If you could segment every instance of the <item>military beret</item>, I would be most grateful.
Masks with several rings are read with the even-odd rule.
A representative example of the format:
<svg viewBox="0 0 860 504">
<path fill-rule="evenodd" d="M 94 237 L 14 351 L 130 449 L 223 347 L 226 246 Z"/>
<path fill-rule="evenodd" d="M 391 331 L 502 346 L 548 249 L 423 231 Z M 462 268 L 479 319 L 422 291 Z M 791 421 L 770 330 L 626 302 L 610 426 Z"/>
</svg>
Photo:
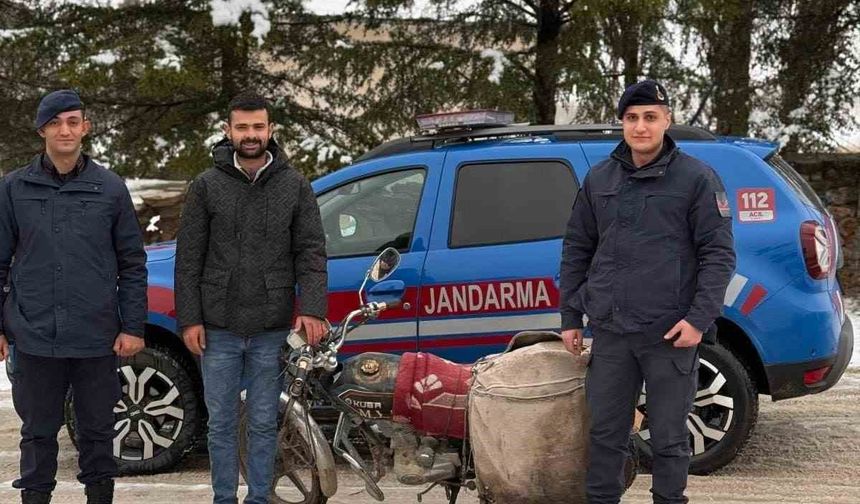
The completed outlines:
<svg viewBox="0 0 860 504">
<path fill-rule="evenodd" d="M 36 129 L 40 129 L 52 119 L 61 113 L 69 111 L 79 110 L 83 110 L 83 104 L 79 96 L 74 90 L 67 89 L 52 92 L 43 97 L 38 106 L 35 122 Z"/>
<path fill-rule="evenodd" d="M 668 94 L 663 86 L 654 80 L 648 79 L 628 86 L 622 95 L 618 104 L 617 115 L 620 120 L 623 116 L 624 112 L 629 106 L 644 105 L 670 105 Z"/>
</svg>

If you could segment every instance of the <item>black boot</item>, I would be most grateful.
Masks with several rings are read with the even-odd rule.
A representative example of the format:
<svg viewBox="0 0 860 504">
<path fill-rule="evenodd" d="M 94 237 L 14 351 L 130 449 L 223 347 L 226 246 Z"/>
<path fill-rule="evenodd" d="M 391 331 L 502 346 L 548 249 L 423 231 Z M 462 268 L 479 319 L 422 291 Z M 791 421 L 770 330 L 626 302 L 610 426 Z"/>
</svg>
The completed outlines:
<svg viewBox="0 0 860 504">
<path fill-rule="evenodd" d="M 50 492 L 41 492 L 33 490 L 24 489 L 21 493 L 21 500 L 22 504 L 50 504 L 52 495 Z"/>
<path fill-rule="evenodd" d="M 85 485 L 85 491 L 87 498 L 87 504 L 112 504 L 113 502 L 114 481 L 111 479 L 107 479 L 96 483 Z"/>
</svg>

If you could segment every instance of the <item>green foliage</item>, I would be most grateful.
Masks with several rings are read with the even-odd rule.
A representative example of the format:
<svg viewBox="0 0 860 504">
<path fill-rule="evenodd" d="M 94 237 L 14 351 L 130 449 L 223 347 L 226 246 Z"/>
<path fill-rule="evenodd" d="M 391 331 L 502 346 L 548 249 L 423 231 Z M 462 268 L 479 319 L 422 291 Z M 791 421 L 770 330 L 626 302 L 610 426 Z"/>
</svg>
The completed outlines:
<svg viewBox="0 0 860 504">
<path fill-rule="evenodd" d="M 709 126 L 731 134 L 751 133 L 787 140 L 793 149 L 826 148 L 835 130 L 856 124 L 848 106 L 858 94 L 858 6 L 852 0 L 716 0 L 476 0 L 472 2 L 432 0 L 420 17 L 404 17 L 415 6 L 411 0 L 359 0 L 354 13 L 324 17 L 307 12 L 300 0 L 267 1 L 271 29 L 261 41 L 253 34 L 254 22 L 247 12 L 237 25 L 214 26 L 208 0 L 142 0 L 114 8 L 59 2 L 0 0 L 0 124 L 6 133 L 0 143 L 0 171 L 22 165 L 42 147 L 31 121 L 40 95 L 57 88 L 74 87 L 81 93 L 95 126 L 88 148 L 122 175 L 186 179 L 209 166 L 208 148 L 221 137 L 220 128 L 229 99 L 242 90 L 253 89 L 271 98 L 278 137 L 294 164 L 310 176 L 325 174 L 391 137 L 415 134 L 414 115 L 468 108 L 510 109 L 520 122 L 614 121 L 616 100 L 625 85 L 646 77 L 662 79 L 673 93 L 676 120 Z M 566 112 L 556 116 L 556 103 L 567 104 Z M 750 80 L 750 72 L 765 76 Z"/>
</svg>

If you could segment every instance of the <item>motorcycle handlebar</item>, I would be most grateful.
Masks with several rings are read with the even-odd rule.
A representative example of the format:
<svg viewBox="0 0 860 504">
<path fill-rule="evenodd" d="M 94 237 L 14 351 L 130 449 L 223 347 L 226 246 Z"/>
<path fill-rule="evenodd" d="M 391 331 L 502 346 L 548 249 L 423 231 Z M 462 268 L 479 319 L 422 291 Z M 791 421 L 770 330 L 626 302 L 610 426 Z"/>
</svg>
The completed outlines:
<svg viewBox="0 0 860 504">
<path fill-rule="evenodd" d="M 345 317 L 340 328 L 338 337 L 336 342 L 332 345 L 332 349 L 336 352 L 341 348 L 345 341 L 347 333 L 349 332 L 351 323 L 354 318 L 360 316 L 367 318 L 374 318 L 379 315 L 382 311 L 398 306 L 402 303 L 399 300 L 391 303 L 381 302 L 370 302 L 351 312 Z"/>
<path fill-rule="evenodd" d="M 389 309 L 398 307 L 403 303 L 399 300 L 389 302 L 376 302 L 368 303 L 369 310 L 377 313 Z"/>
<path fill-rule="evenodd" d="M 328 330 L 331 340 L 323 346 L 324 351 L 320 352 L 308 345 L 305 337 L 292 330 L 287 339 L 289 346 L 297 350 L 302 349 L 306 352 L 310 352 L 308 359 L 300 369 L 293 382 L 298 384 L 296 390 L 300 389 L 303 384 L 309 368 L 326 367 L 330 359 L 336 361 L 336 355 L 345 342 L 348 332 L 362 323 L 350 328 L 352 320 L 358 317 L 362 317 L 364 321 L 375 318 L 383 311 L 402 305 L 400 299 L 392 302 L 373 302 L 367 303 L 349 313 L 344 319 L 340 327 L 335 329 L 329 325 Z"/>
</svg>

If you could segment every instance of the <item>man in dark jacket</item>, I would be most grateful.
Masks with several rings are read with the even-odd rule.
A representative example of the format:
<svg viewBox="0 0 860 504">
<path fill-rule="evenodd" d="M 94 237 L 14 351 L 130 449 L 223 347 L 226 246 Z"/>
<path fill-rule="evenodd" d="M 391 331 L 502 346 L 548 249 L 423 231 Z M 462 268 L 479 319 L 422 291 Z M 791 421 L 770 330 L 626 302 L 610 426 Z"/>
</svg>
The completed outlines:
<svg viewBox="0 0 860 504">
<path fill-rule="evenodd" d="M 39 104 L 35 126 L 45 141 L 45 152 L 35 157 L 30 165 L 15 171 L 0 180 L 0 286 L 9 284 L 9 291 L 0 293 L 3 309 L 0 318 L 0 360 L 10 355 L 9 342 L 15 347 L 12 365 L 14 407 L 22 420 L 20 477 L 12 486 L 22 489 L 22 503 L 47 504 L 56 483 L 58 445 L 56 437 L 64 421 L 64 404 L 69 385 L 74 393 L 80 469 L 78 479 L 85 484 L 88 504 L 111 503 L 117 466 L 113 457 L 113 409 L 120 397 L 116 356 L 131 356 L 144 347 L 147 273 L 141 232 L 125 182 L 81 152 L 81 141 L 91 129 L 79 97 L 73 90 L 61 90 L 46 95 Z"/>
<path fill-rule="evenodd" d="M 325 237 L 316 198 L 307 180 L 287 163 L 284 155 L 272 138 L 273 128 L 265 99 L 251 93 L 235 97 L 229 105 L 226 138 L 213 148 L 214 166 L 193 180 L 183 211 L 178 239 L 175 278 L 177 315 L 185 343 L 192 352 L 202 356 L 204 396 L 209 413 L 209 451 L 215 504 L 237 503 L 238 471 L 237 429 L 240 391 L 245 386 L 249 439 L 246 504 L 268 503 L 276 451 L 278 402 L 281 389 L 279 355 L 293 320 L 297 283 L 302 291 L 295 327 L 303 329 L 312 343 L 318 342 L 325 332 L 327 275 L 326 268 Z"/>
<path fill-rule="evenodd" d="M 681 152 L 666 133 L 671 122 L 667 90 L 651 79 L 628 87 L 618 105 L 618 117 L 622 120 L 624 139 L 608 159 L 591 168 L 577 196 L 564 240 L 561 268 L 562 337 L 571 352 L 580 353 L 584 313 L 594 336 L 585 392 L 591 412 L 590 455 L 587 485 L 588 503 L 618 503 L 625 487 L 622 474 L 635 407 L 644 378 L 646 390 L 648 420 L 653 459 L 653 498 L 655 503 L 686 503 L 685 491 L 690 452 L 686 421 L 697 389 L 698 345 L 721 312 L 725 291 L 735 266 L 730 214 L 723 184 L 709 166 Z"/>
</svg>

